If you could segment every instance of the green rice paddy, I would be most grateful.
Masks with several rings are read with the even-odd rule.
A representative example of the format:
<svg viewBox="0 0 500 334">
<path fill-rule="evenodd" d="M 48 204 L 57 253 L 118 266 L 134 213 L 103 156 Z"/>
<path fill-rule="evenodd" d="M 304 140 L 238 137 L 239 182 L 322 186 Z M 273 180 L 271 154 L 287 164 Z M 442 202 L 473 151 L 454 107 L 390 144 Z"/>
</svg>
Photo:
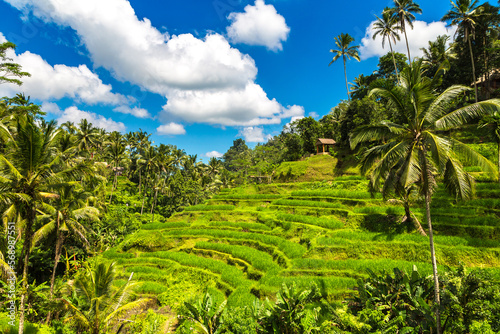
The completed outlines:
<svg viewBox="0 0 500 334">
<path fill-rule="evenodd" d="M 431 276 L 430 254 L 428 238 L 402 228 L 400 222 L 405 210 L 394 201 L 385 201 L 378 195 L 372 196 L 366 191 L 367 181 L 360 176 L 349 175 L 326 182 L 277 183 L 266 185 L 249 185 L 233 189 L 225 189 L 206 203 L 190 207 L 168 219 L 165 223 L 144 224 L 141 231 L 129 237 L 117 247 L 102 254 L 105 259 L 117 262 L 122 269 L 122 280 L 133 272 L 135 279 L 141 283 L 138 293 L 158 296 L 159 302 L 177 308 L 183 300 L 207 290 L 226 296 L 232 305 L 246 305 L 253 299 L 273 296 L 283 283 L 293 283 L 304 287 L 315 281 L 333 300 L 343 298 L 356 286 L 356 279 L 366 277 L 368 269 L 375 271 L 391 271 L 395 267 L 410 270 L 415 264 L 421 272 Z M 432 212 L 437 258 L 440 269 L 464 264 L 468 266 L 485 268 L 500 279 L 500 189 L 497 183 L 478 183 L 476 199 L 468 202 L 456 202 L 440 190 L 433 198 Z M 410 208 L 426 229 L 423 205 L 417 199 Z"/>
</svg>

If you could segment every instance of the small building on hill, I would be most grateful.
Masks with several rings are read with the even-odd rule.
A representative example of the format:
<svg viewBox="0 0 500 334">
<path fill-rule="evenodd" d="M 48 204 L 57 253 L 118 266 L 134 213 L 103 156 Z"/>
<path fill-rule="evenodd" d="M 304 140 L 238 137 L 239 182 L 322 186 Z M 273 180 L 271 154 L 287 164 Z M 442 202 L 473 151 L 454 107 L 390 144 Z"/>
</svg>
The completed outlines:
<svg viewBox="0 0 500 334">
<path fill-rule="evenodd" d="M 329 153 L 329 149 L 335 145 L 336 143 L 333 139 L 319 138 L 318 138 L 316 142 L 317 154 L 327 154 Z"/>
</svg>

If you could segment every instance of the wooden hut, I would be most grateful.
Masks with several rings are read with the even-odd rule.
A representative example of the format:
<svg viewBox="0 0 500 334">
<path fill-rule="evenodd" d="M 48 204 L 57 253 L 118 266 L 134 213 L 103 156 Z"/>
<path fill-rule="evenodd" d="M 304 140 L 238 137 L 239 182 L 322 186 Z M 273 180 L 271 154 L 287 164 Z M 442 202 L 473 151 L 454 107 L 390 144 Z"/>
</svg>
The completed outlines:
<svg viewBox="0 0 500 334">
<path fill-rule="evenodd" d="M 316 142 L 317 154 L 328 154 L 329 152 L 329 148 L 334 146 L 336 143 L 333 139 L 319 138 L 318 138 Z"/>
</svg>

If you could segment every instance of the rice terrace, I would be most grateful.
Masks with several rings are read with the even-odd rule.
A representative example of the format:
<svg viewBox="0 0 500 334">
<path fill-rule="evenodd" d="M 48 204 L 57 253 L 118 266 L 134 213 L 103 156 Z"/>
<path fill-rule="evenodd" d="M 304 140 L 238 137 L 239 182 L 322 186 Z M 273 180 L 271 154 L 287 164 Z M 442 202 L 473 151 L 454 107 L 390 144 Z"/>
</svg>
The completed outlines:
<svg viewBox="0 0 500 334">
<path fill-rule="evenodd" d="M 365 0 L 358 3 L 323 1 L 196 0 L 156 2 L 149 0 L 0 0 L 0 208 L 2 227 L 0 234 L 0 333 L 11 334 L 269 334 L 500 334 L 500 2 L 475 0 L 430 1 L 393 0 L 386 4 Z"/>
</svg>

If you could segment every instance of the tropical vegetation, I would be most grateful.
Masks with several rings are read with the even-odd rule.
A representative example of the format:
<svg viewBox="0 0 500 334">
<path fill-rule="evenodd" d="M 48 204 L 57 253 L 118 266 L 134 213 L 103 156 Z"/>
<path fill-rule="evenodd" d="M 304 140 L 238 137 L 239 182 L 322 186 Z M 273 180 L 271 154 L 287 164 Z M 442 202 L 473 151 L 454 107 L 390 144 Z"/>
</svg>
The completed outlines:
<svg viewBox="0 0 500 334">
<path fill-rule="evenodd" d="M 500 68 L 499 8 L 483 2 L 456 0 L 442 19 L 457 28 L 456 36 L 441 35 L 422 49 L 422 57 L 412 57 L 407 33 L 422 10 L 413 0 L 396 0 L 376 17 L 371 36 L 389 44 L 389 52 L 380 58 L 376 72 L 357 76 L 349 89 L 346 62 L 351 58 L 361 61 L 354 38 L 345 32 L 335 37 L 332 64 L 342 57 L 348 97 L 320 119 L 308 116 L 285 125 L 279 134 L 252 148 L 239 137 L 223 156 L 205 162 L 170 144 L 153 144 L 148 133 L 141 130 L 124 134 L 95 127 L 89 120 L 59 124 L 46 118 L 42 108 L 24 94 L 0 98 L 0 204 L 3 228 L 0 237 L 0 331 L 7 333 L 424 333 L 500 333 L 500 152 L 500 91 L 492 83 L 492 74 Z M 20 85 L 27 73 L 5 56 L 15 45 L 9 42 L 0 44 L 0 85 Z M 327 155 L 315 155 L 318 138 L 332 138 L 336 142 Z M 403 34 L 408 55 L 394 51 Z M 18 314 L 15 326 L 9 325 L 12 304 Z"/>
</svg>

